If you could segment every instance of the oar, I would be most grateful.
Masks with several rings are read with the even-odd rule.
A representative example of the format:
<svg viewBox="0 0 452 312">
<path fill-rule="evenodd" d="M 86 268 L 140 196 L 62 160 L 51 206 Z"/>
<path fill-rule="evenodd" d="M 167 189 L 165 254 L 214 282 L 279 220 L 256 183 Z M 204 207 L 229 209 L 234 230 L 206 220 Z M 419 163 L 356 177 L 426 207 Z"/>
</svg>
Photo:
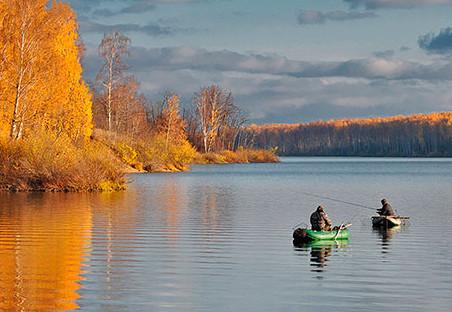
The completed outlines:
<svg viewBox="0 0 452 312">
<path fill-rule="evenodd" d="M 341 224 L 339 227 L 339 229 L 338 229 L 336 234 L 334 238 L 334 240 L 336 240 L 341 230 L 344 225 L 345 224 Z"/>
<path fill-rule="evenodd" d="M 346 224 L 342 223 L 339 227 L 339 229 L 338 229 L 336 234 L 334 238 L 335 241 L 339 235 L 339 234 L 342 229 L 346 229 L 352 225 L 351 223 Z"/>
</svg>

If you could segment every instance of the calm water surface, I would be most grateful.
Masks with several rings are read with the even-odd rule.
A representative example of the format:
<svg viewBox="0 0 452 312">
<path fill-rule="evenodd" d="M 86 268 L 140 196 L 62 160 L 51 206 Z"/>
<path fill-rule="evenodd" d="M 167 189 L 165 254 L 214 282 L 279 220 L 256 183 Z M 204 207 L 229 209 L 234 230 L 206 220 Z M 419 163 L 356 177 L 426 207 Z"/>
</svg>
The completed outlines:
<svg viewBox="0 0 452 312">
<path fill-rule="evenodd" d="M 452 311 L 452 159 L 362 159 L 340 158 L 290 158 L 279 164 L 267 164 L 194 167 L 191 173 L 176 174 L 131 175 L 132 184 L 127 192 L 111 194 L 0 194 L 0 310 L 43 311 L 80 309 L 84 311 L 437 311 Z M 336 223 L 352 221 L 351 238 L 347 243 L 293 247 L 291 237 L 293 225 L 307 221 L 310 213 L 320 203 L 324 204 L 330 216 Z M 400 214 L 409 215 L 411 219 L 409 226 L 390 232 L 380 232 L 372 229 L 370 219 L 371 211 L 309 196 L 307 192 L 377 207 L 382 197 L 387 197 Z"/>
</svg>

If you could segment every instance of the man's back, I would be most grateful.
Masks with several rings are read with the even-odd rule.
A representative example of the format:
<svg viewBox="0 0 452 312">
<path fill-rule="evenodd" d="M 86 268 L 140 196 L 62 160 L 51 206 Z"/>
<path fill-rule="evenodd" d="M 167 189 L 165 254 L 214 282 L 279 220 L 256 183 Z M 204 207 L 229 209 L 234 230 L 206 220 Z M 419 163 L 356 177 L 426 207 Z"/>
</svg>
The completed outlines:
<svg viewBox="0 0 452 312">
<path fill-rule="evenodd" d="M 311 225 L 313 230 L 317 231 L 324 230 L 328 230 L 331 226 L 331 222 L 329 218 L 325 212 L 324 213 L 323 208 L 319 207 L 316 211 L 312 213 L 310 219 Z"/>
<path fill-rule="evenodd" d="M 387 203 L 384 203 L 383 207 L 379 210 L 379 214 L 383 216 L 394 216 L 395 214 L 394 210 L 390 204 L 386 202 Z"/>
</svg>

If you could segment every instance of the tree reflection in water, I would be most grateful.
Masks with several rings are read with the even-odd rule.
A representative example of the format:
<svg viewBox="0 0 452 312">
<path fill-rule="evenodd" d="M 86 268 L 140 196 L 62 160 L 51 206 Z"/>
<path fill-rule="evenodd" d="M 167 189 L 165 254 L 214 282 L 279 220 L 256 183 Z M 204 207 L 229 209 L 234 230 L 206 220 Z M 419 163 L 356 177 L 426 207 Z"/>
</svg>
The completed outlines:
<svg viewBox="0 0 452 312">
<path fill-rule="evenodd" d="M 136 197 L 133 191 L 126 192 L 94 194 L 35 193 L 13 194 L 1 193 L 0 199 L 0 311 L 66 311 L 80 308 L 78 302 L 81 297 L 83 276 L 93 273 L 93 261 L 105 270 L 97 270 L 97 274 L 102 274 L 98 281 L 107 284 L 100 288 L 112 291 L 121 290 L 123 277 L 121 271 L 117 269 L 123 260 L 124 255 L 134 252 L 134 246 L 122 244 L 119 238 L 136 241 L 136 229 L 141 219 L 136 216 Z M 105 293 L 104 298 L 109 297 Z"/>
<path fill-rule="evenodd" d="M 82 263 L 90 252 L 90 245 L 92 225 L 92 216 L 88 201 L 88 195 L 79 195 L 75 197 L 68 194 L 0 194 L 0 263 L 1 267 L 0 282 L 0 311 L 38 311 L 70 310 L 79 308 L 76 301 L 79 297 L 80 282 L 83 271 Z M 14 205 L 7 204 L 14 202 Z"/>
</svg>

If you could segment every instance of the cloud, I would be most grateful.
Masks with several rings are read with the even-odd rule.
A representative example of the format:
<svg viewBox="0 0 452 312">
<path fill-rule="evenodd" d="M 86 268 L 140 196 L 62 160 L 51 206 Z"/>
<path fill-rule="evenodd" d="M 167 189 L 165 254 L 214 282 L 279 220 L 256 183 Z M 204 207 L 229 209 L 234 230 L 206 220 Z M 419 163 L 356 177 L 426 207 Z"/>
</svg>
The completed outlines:
<svg viewBox="0 0 452 312">
<path fill-rule="evenodd" d="M 437 62 L 429 64 L 425 64 L 393 58 L 374 57 L 359 59 L 353 59 L 336 62 L 308 62 L 289 59 L 280 55 L 244 54 L 227 50 L 211 51 L 202 49 L 187 47 L 143 48 L 134 46 L 131 51 L 130 64 L 136 71 L 147 72 L 154 70 L 170 71 L 179 70 L 186 70 L 208 72 L 235 72 L 253 74 L 279 75 L 303 78 L 339 77 L 352 78 L 398 80 L 416 79 L 425 80 L 452 80 L 452 63 L 444 62 Z M 87 57 L 89 63 L 96 63 L 93 59 Z M 387 51 L 383 52 L 387 54 L 391 52 Z"/>
<path fill-rule="evenodd" d="M 145 25 L 134 24 L 130 23 L 126 24 L 110 24 L 112 25 L 103 24 L 87 20 L 81 20 L 80 23 L 80 29 L 82 33 L 108 33 L 114 31 L 118 31 L 126 33 L 129 32 L 137 32 L 145 34 L 149 36 L 166 36 L 171 35 L 182 30 L 173 27 L 165 26 L 155 23 L 149 23 Z"/>
<path fill-rule="evenodd" d="M 156 101 L 169 89 L 181 95 L 184 105 L 189 105 L 194 92 L 198 91 L 200 87 L 215 83 L 232 90 L 237 104 L 248 113 L 250 121 L 258 123 L 271 122 L 300 122 L 321 119 L 417 113 L 452 109 L 452 64 L 442 61 L 437 63 L 423 64 L 394 59 L 372 58 L 346 60 L 339 62 L 307 62 L 289 59 L 280 55 L 246 54 L 226 50 L 212 51 L 187 47 L 146 48 L 134 47 L 125 62 L 130 65 L 130 70 L 141 82 L 143 91 L 152 101 Z M 101 62 L 91 47 L 86 56 L 84 62 L 87 77 L 93 79 Z"/>
<path fill-rule="evenodd" d="M 93 12 L 93 16 L 98 16 L 109 17 L 122 14 L 139 14 L 155 10 L 157 6 L 156 5 L 156 4 L 145 1 L 141 1 L 143 2 L 138 2 L 130 4 L 130 5 L 118 10 L 114 11 L 110 9 L 98 9 Z"/>
<path fill-rule="evenodd" d="M 377 51 L 373 53 L 374 56 L 378 58 L 385 58 L 383 59 L 391 58 L 395 55 L 395 51 L 393 50 L 385 50 L 383 51 Z"/>
<path fill-rule="evenodd" d="M 430 33 L 419 37 L 418 41 L 419 47 L 430 53 L 443 54 L 448 54 L 452 53 L 452 28 L 448 27 L 441 30 L 439 34 Z"/>
<path fill-rule="evenodd" d="M 438 84 L 427 82 L 406 83 L 406 81 L 392 81 L 382 80 L 372 81 L 349 78 L 296 78 L 283 76 L 263 77 L 259 75 L 246 75 L 242 77 L 228 74 L 220 78 L 216 77 L 218 83 L 232 89 L 238 105 L 249 112 L 249 117 L 252 122 L 263 123 L 276 122 L 280 123 L 309 121 L 323 119 L 376 116 L 385 116 L 401 114 L 447 110 L 451 108 L 452 91 L 448 89 L 452 86 L 452 82 L 442 82 Z"/>
<path fill-rule="evenodd" d="M 182 98 L 183 106 L 187 106 L 191 104 L 193 93 L 198 91 L 200 87 L 215 83 L 220 85 L 232 91 L 237 105 L 247 112 L 249 121 L 255 123 L 274 123 L 301 122 L 324 119 L 377 116 L 385 116 L 451 110 L 452 106 L 452 81 L 437 82 L 419 81 L 406 81 L 370 80 L 351 78 L 299 78 L 287 76 L 228 72 L 209 72 L 189 70 L 163 70 L 157 69 L 149 72 L 140 72 L 136 74 L 142 84 L 142 91 L 149 96 L 152 101 L 157 101 L 168 90 L 177 92 Z"/>
<path fill-rule="evenodd" d="M 349 4 L 351 8 L 363 7 L 369 10 L 375 9 L 386 8 L 412 8 L 418 6 L 423 6 L 446 5 L 452 5 L 452 0 L 342 0 Z"/>
<path fill-rule="evenodd" d="M 299 25 L 316 24 L 323 24 L 327 21 L 343 21 L 361 19 L 378 17 L 375 13 L 371 12 L 337 11 L 324 12 L 313 10 L 301 10 L 297 18 Z"/>
<path fill-rule="evenodd" d="M 86 14 L 88 13 L 99 14 L 103 16 L 111 16 L 121 14 L 128 14 L 143 13 L 149 11 L 154 10 L 157 5 L 174 4 L 183 4 L 201 2 L 210 0 L 67 0 L 78 12 Z M 108 5 L 108 9 L 104 7 Z"/>
<path fill-rule="evenodd" d="M 142 13 L 150 11 L 155 10 L 156 6 L 156 4 L 155 3 L 151 3 L 144 1 L 140 2 L 134 3 L 133 4 L 121 10 L 120 13 Z"/>
</svg>

